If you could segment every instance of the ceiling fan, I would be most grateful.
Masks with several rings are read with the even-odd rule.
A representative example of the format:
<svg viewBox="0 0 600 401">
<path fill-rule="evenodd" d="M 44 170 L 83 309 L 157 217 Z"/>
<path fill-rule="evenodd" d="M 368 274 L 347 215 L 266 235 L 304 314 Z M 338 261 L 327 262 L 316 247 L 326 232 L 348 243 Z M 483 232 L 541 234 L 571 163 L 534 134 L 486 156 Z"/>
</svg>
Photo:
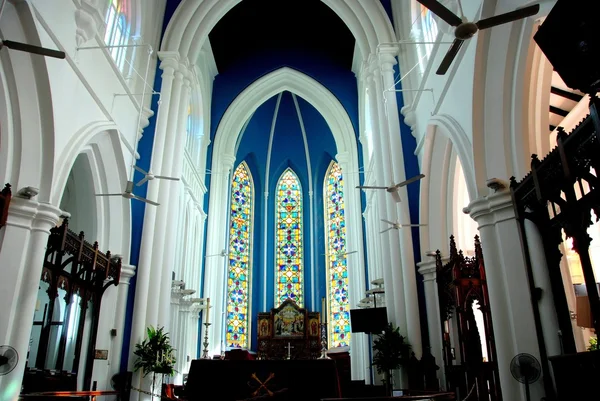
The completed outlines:
<svg viewBox="0 0 600 401">
<path fill-rule="evenodd" d="M 64 52 L 32 45 L 24 43 L 7 40 L 0 39 L 0 50 L 4 47 L 14 50 L 27 52 L 30 53 L 45 56 L 61 59 L 65 59 L 66 56 Z M 0 6 L 0 18 L 6 4 L 6 0 L 3 0 Z"/>
<path fill-rule="evenodd" d="M 140 186 L 149 181 L 156 179 L 163 179 L 176 181 L 180 180 L 180 178 L 170 177 L 165 176 L 155 175 L 151 172 L 147 172 L 139 167 L 134 165 L 134 169 L 135 169 L 146 176 L 135 185 Z"/>
<path fill-rule="evenodd" d="M 223 249 L 222 251 L 216 254 L 206 255 L 205 254 L 205 258 L 207 258 L 219 256 L 224 257 L 229 256 L 229 252 Z"/>
<path fill-rule="evenodd" d="M 127 181 L 126 187 L 124 192 L 120 193 L 106 194 L 96 194 L 96 196 L 121 196 L 127 199 L 133 199 L 141 201 L 152 205 L 159 206 L 159 203 L 138 196 L 132 193 L 134 186 L 134 185 L 133 181 Z"/>
<path fill-rule="evenodd" d="M 364 189 L 385 189 L 389 193 L 391 193 L 394 199 L 397 203 L 401 201 L 400 196 L 398 192 L 398 189 L 420 179 L 426 176 L 422 174 L 413 177 L 409 179 L 394 185 L 388 187 L 374 186 L 358 186 L 355 188 Z"/>
<path fill-rule="evenodd" d="M 380 232 L 380 233 L 384 233 L 393 229 L 398 229 L 398 230 L 404 227 L 413 227 L 426 226 L 426 224 L 402 224 L 398 222 L 393 222 L 385 219 L 381 219 L 381 221 L 382 221 L 392 225 L 388 228 Z"/>
<path fill-rule="evenodd" d="M 475 22 L 468 21 L 462 11 L 462 6 L 460 0 L 458 0 L 459 8 L 461 11 L 461 17 L 459 17 L 439 2 L 435 0 L 416 0 L 451 26 L 455 28 L 454 33 L 455 39 L 436 72 L 437 75 L 444 75 L 447 71 L 452 62 L 457 55 L 464 42 L 474 36 L 480 30 L 486 29 L 528 17 L 537 14 L 539 10 L 539 3 L 510 12 L 491 17 Z"/>
</svg>

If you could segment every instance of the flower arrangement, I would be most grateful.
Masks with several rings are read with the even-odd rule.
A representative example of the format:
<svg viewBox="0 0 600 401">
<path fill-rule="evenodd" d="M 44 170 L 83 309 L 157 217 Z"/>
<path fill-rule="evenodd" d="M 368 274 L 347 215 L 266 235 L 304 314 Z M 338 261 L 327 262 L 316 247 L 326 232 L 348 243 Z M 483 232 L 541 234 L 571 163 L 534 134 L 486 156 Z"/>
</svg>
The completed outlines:
<svg viewBox="0 0 600 401">
<path fill-rule="evenodd" d="M 134 371 L 142 369 L 144 378 L 149 373 L 173 375 L 175 371 L 174 367 L 177 359 L 174 355 L 174 350 L 170 344 L 168 333 L 164 333 L 164 326 L 156 329 L 151 326 L 147 328 L 147 338 L 140 343 L 136 344 L 136 348 L 133 354 L 138 357 L 134 364 Z"/>
</svg>

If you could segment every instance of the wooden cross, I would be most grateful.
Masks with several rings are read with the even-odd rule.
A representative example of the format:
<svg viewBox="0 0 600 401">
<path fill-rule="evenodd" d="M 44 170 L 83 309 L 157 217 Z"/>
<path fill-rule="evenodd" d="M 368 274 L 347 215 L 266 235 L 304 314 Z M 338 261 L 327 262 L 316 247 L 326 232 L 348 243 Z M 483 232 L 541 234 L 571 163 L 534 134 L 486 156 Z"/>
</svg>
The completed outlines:
<svg viewBox="0 0 600 401">
<path fill-rule="evenodd" d="M 287 347 L 288 352 L 287 359 L 290 360 L 291 358 L 291 348 L 296 348 L 292 346 L 291 345 L 289 341 Z"/>
<path fill-rule="evenodd" d="M 267 387 L 267 385 L 271 379 L 273 379 L 275 375 L 274 373 L 270 373 L 266 380 L 263 382 L 259 379 L 255 372 L 250 376 L 258 382 L 259 386 L 252 394 L 253 398 L 260 394 L 262 390 L 266 391 L 266 392 L 269 396 L 273 396 L 273 392 Z"/>
</svg>

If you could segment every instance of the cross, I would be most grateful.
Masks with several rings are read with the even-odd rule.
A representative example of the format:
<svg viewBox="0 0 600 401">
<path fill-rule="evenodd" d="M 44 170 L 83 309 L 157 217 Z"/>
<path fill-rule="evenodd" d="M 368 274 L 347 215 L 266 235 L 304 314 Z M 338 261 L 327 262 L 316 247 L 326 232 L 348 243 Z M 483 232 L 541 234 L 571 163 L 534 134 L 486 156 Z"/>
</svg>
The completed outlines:
<svg viewBox="0 0 600 401">
<path fill-rule="evenodd" d="M 287 359 L 290 360 L 291 358 L 291 348 L 296 348 L 292 346 L 291 345 L 289 341 L 287 347 L 288 352 Z"/>
<path fill-rule="evenodd" d="M 264 382 L 263 382 L 257 377 L 256 373 L 251 374 L 251 378 L 255 379 L 258 382 L 259 386 L 256 391 L 253 392 L 252 395 L 254 397 L 260 394 L 261 390 L 265 390 L 269 396 L 273 396 L 273 392 L 266 387 L 267 383 L 275 376 L 274 373 L 270 373 L 270 374 Z"/>
</svg>

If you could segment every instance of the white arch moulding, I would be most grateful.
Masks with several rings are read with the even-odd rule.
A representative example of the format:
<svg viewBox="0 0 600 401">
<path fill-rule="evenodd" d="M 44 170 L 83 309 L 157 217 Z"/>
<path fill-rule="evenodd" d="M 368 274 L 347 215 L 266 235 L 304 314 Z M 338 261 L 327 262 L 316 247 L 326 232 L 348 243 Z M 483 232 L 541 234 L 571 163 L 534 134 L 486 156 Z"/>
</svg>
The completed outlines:
<svg viewBox="0 0 600 401">
<path fill-rule="evenodd" d="M 44 57 L 32 57 L 26 53 L 15 51 L 1 51 L 0 56 L 0 92 L 4 93 L 0 100 L 1 133 L 0 158 L 2 165 L 0 171 L 5 181 L 12 183 L 14 193 L 21 187 L 32 186 L 39 189 L 37 200 L 45 203 L 50 199 L 51 186 L 54 169 L 54 116 L 48 68 Z M 14 40 L 41 46 L 41 41 L 29 2 L 19 2 L 15 5 L 9 2 L 4 9 L 1 34 Z"/>
<path fill-rule="evenodd" d="M 184 1 L 177 9 L 168 25 L 161 47 L 163 51 L 179 51 L 181 56 L 190 60 L 197 60 L 210 32 L 219 20 L 242 0 L 204 0 L 202 1 Z M 346 0 L 321 0 L 329 7 L 344 21 L 356 39 L 362 58 L 366 59 L 370 53 L 375 52 L 378 43 L 388 43 L 394 41 L 395 36 L 392 25 L 380 2 L 372 1 Z"/>
</svg>

